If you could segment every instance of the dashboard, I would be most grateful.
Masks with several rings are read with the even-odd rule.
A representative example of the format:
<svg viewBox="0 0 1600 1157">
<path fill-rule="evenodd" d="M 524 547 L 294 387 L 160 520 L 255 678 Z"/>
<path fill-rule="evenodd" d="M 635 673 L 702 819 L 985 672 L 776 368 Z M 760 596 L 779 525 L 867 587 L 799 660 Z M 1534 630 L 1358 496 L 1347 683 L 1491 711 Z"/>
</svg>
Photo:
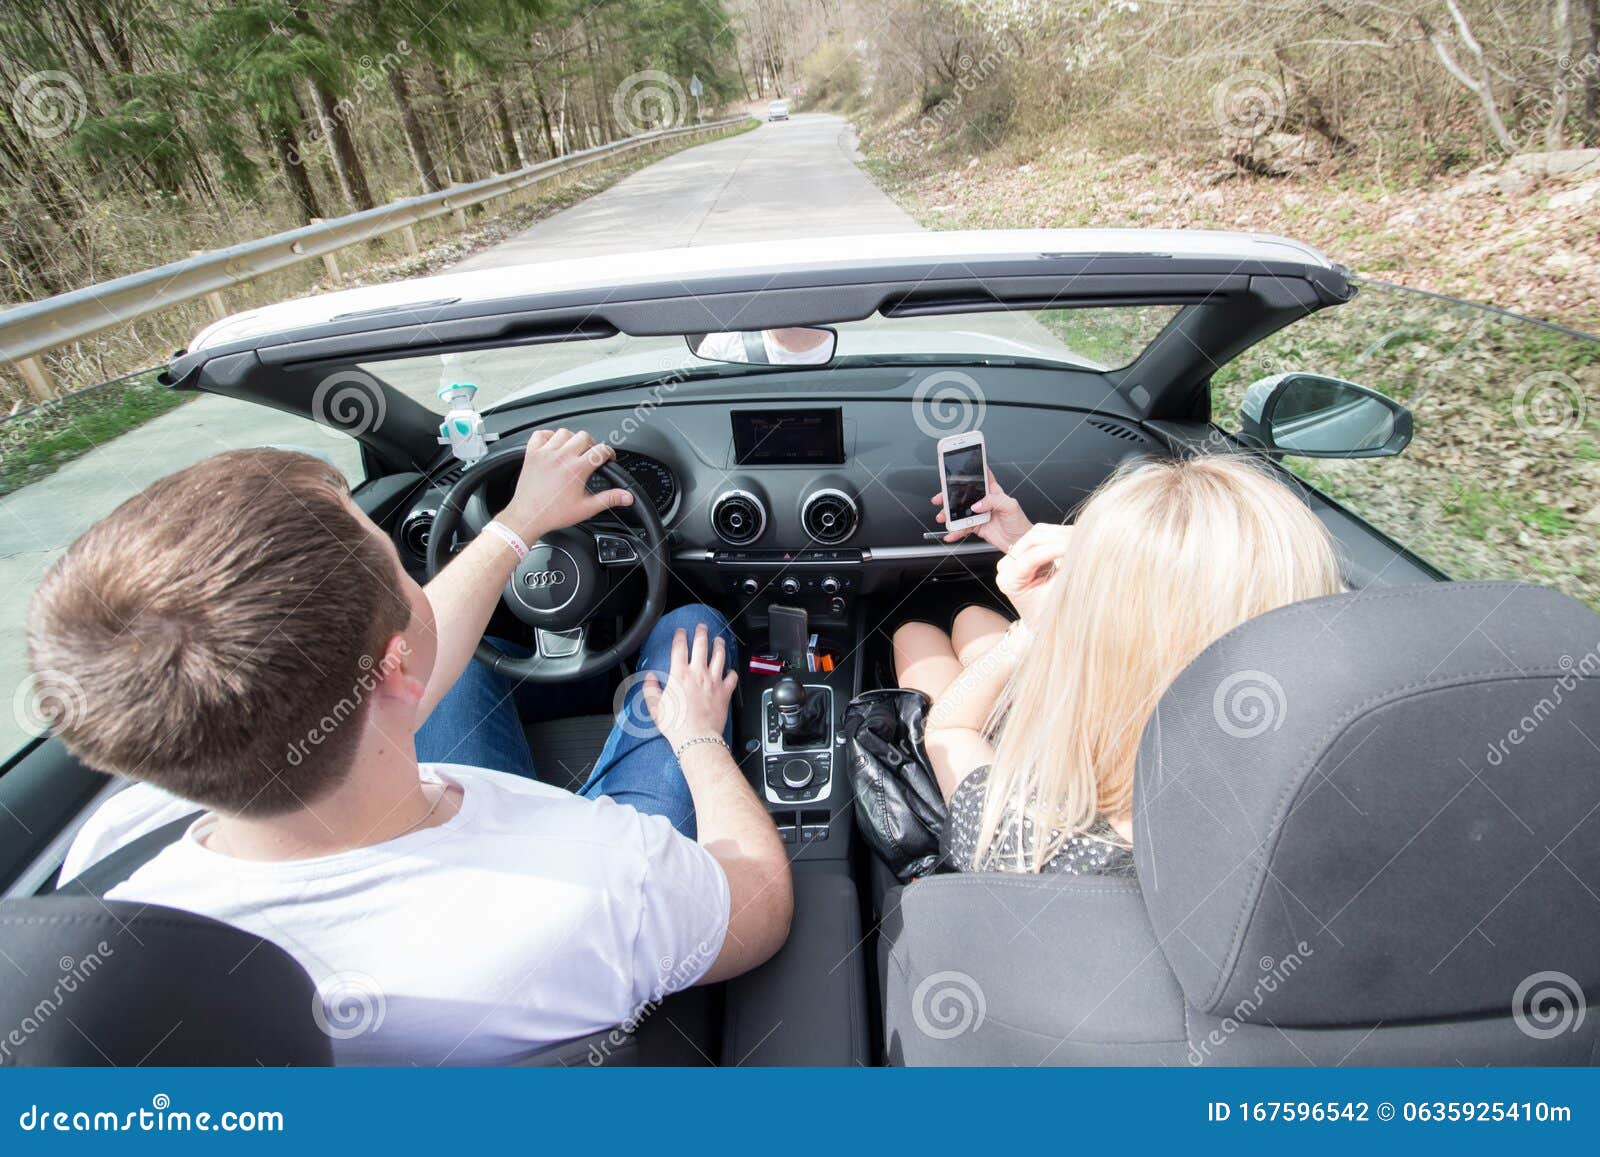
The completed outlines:
<svg viewBox="0 0 1600 1157">
<path fill-rule="evenodd" d="M 715 398 L 687 389 L 644 410 L 620 390 L 520 406 L 500 434 L 504 440 L 556 425 L 583 431 L 618 448 L 618 463 L 634 477 L 668 529 L 673 573 L 703 598 L 718 597 L 760 616 L 771 601 L 800 605 L 825 621 L 847 619 L 860 595 L 943 570 L 974 576 L 992 565 L 993 549 L 975 538 L 954 546 L 926 537 L 937 528 L 930 498 L 938 488 L 936 440 L 951 430 L 933 427 L 930 410 L 911 397 L 840 397 L 838 386 L 808 394 L 793 389 L 732 392 L 722 383 Z M 978 395 L 992 470 L 1035 520 L 1066 521 L 1090 491 L 1127 457 L 1161 451 L 1164 443 L 1129 417 L 1078 406 L 1012 401 L 999 386 Z M 395 535 L 409 566 L 424 556 L 428 524 L 451 477 L 446 473 L 400 520 Z M 467 507 L 467 525 L 487 521 L 487 511 L 510 495 L 489 493 L 480 508 Z"/>
<path fill-rule="evenodd" d="M 670 523 L 677 510 L 680 492 L 677 477 L 670 468 L 658 460 L 632 450 L 618 449 L 616 462 L 637 482 L 664 524 Z M 587 487 L 591 493 L 597 493 L 607 488 L 608 484 L 596 475 Z"/>
</svg>

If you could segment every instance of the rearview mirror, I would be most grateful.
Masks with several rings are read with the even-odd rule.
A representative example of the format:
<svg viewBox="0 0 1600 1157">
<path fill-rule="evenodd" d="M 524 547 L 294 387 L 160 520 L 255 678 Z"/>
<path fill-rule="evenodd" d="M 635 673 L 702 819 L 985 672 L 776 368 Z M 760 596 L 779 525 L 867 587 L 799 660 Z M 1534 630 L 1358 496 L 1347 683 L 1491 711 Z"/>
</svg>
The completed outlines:
<svg viewBox="0 0 1600 1157">
<path fill-rule="evenodd" d="M 755 365 L 824 365 L 832 360 L 837 340 L 836 331 L 822 327 L 783 327 L 756 331 L 734 331 L 687 335 L 686 340 L 692 354 L 703 359 L 734 364 Z"/>
<path fill-rule="evenodd" d="M 1248 388 L 1240 407 L 1241 437 L 1248 443 L 1265 450 L 1309 458 L 1355 458 L 1399 455 L 1411 441 L 1413 426 L 1411 411 L 1381 393 L 1341 379 L 1306 373 L 1292 372 L 1259 379 Z"/>
</svg>

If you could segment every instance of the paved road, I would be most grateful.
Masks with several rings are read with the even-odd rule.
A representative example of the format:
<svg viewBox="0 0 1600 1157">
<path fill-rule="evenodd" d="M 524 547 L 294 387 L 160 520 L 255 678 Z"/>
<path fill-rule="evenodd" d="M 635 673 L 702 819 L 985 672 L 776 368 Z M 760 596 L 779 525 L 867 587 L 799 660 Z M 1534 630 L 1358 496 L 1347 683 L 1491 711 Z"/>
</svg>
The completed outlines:
<svg viewBox="0 0 1600 1157">
<path fill-rule="evenodd" d="M 519 236 L 464 261 L 456 268 L 471 269 L 648 249 L 787 237 L 909 231 L 918 226 L 875 187 L 856 164 L 850 127 L 839 118 L 810 113 L 733 138 L 686 150 L 629 176 L 604 193 L 545 220 Z M 0 499 L 0 712 L 0 758 L 11 751 L 26 733 L 27 713 L 14 693 L 26 675 L 23 632 L 27 598 L 60 552 L 89 525 L 155 479 L 225 448 L 291 443 L 329 455 L 351 475 L 358 466 L 353 442 L 306 421 L 226 399 L 202 398 L 94 450 L 43 481 Z"/>
</svg>

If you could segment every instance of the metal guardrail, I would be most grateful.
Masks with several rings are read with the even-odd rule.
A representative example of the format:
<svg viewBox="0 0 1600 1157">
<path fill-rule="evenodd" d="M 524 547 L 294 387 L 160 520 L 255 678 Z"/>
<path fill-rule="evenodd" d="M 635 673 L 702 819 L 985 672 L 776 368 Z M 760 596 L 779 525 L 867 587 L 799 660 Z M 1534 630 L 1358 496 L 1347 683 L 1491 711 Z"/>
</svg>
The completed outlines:
<svg viewBox="0 0 1600 1157">
<path fill-rule="evenodd" d="M 220 291 L 319 256 L 328 261 L 341 249 L 406 229 L 408 248 L 417 251 L 412 226 L 452 212 L 465 225 L 465 209 L 590 164 L 663 142 L 727 128 L 751 118 L 735 117 L 704 124 L 656 131 L 576 152 L 505 174 L 407 199 L 223 249 L 204 252 L 187 259 L 0 311 L 0 360 L 14 365 L 31 391 L 42 400 L 55 394 L 38 354 L 200 297 L 210 298 L 214 313 L 223 314 Z"/>
</svg>

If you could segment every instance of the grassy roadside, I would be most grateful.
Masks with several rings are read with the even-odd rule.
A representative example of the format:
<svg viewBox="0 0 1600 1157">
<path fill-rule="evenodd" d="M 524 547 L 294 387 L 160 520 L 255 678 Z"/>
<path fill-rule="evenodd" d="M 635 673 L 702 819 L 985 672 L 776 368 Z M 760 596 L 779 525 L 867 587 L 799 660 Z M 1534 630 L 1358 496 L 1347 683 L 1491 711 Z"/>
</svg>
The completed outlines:
<svg viewBox="0 0 1600 1157">
<path fill-rule="evenodd" d="M 1296 322 L 1220 369 L 1213 378 L 1213 415 L 1230 430 L 1245 388 L 1259 377 L 1295 369 L 1330 374 L 1380 390 L 1410 407 L 1415 419 L 1414 442 L 1398 459 L 1287 460 L 1292 470 L 1446 573 L 1460 579 L 1528 579 L 1548 583 L 1600 610 L 1600 342 L 1516 317 L 1368 282 L 1354 301 Z M 1595 206 L 1577 207 L 1561 196 L 1574 186 L 1556 179 L 1530 184 L 1508 165 L 1452 185 L 1350 172 L 1308 173 L 1278 180 L 1236 177 L 1208 185 L 1208 167 L 1191 158 L 1113 157 L 1069 146 L 1064 139 L 1007 144 L 975 156 L 916 148 L 907 132 L 881 124 L 862 127 L 867 170 L 902 207 L 928 228 L 1137 226 L 1206 228 L 1281 233 L 1309 243 L 1377 278 L 1499 305 L 1591 332 L 1600 332 L 1600 233 L 1594 227 Z"/>
<path fill-rule="evenodd" d="M 154 380 L 158 369 L 151 368 L 47 402 L 0 420 L 0 497 L 50 475 L 67 462 L 185 403 L 195 395 L 167 390 Z M 467 256 L 500 243 L 540 221 L 601 192 L 648 165 L 687 148 L 751 131 L 759 123 L 753 120 L 708 139 L 667 148 L 648 156 L 630 155 L 538 187 L 492 217 L 485 214 L 465 232 L 447 236 L 415 255 L 351 271 L 339 286 L 319 282 L 313 288 L 322 291 L 396 281 L 436 273 Z"/>
<path fill-rule="evenodd" d="M 0 497 L 48 476 L 63 464 L 136 427 L 179 406 L 195 395 L 165 389 L 156 382 L 153 369 L 44 404 L 0 424 Z"/>
</svg>

